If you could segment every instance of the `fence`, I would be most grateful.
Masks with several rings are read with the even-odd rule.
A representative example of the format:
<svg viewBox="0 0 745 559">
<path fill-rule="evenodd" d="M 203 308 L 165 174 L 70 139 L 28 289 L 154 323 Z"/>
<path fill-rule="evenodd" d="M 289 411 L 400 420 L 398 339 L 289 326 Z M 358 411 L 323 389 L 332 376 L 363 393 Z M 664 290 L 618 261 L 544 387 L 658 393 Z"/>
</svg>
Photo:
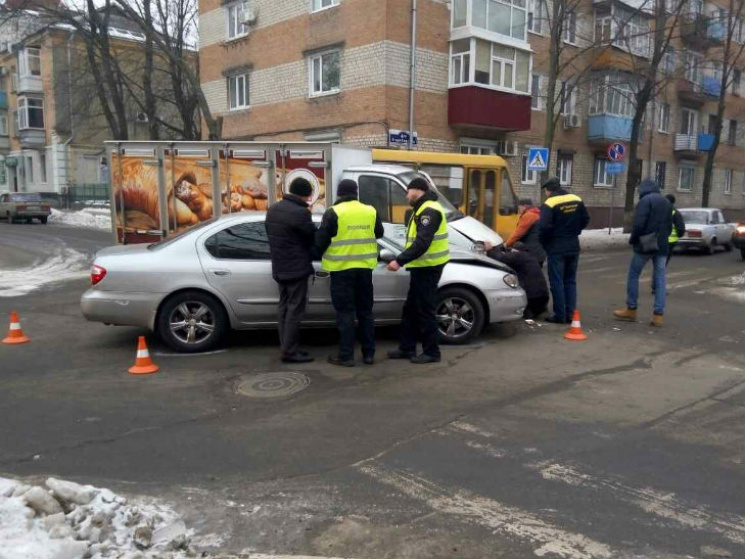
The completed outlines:
<svg viewBox="0 0 745 559">
<path fill-rule="evenodd" d="M 110 201 L 109 188 L 107 184 L 92 183 L 94 184 L 75 184 L 68 187 L 66 198 L 66 203 L 68 207 L 75 205 L 108 205 Z"/>
</svg>

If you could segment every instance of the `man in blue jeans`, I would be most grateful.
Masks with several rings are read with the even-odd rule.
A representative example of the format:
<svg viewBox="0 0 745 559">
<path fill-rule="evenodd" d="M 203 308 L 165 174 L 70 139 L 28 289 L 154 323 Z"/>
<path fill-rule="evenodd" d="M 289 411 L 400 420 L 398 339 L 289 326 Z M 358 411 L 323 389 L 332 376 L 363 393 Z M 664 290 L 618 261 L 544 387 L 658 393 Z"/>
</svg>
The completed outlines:
<svg viewBox="0 0 745 559">
<path fill-rule="evenodd" d="M 654 326 L 662 326 L 665 307 L 666 289 L 666 264 L 668 252 L 668 241 L 673 227 L 672 206 L 668 200 L 660 194 L 659 186 L 653 179 L 644 179 L 639 186 L 639 195 L 640 199 L 635 211 L 632 231 L 629 242 L 633 247 L 634 252 L 628 272 L 626 308 L 614 311 L 614 318 L 626 321 L 636 321 L 637 308 L 639 292 L 639 277 L 648 261 L 653 260 L 654 315 L 650 324 Z M 647 243 L 643 242 L 645 236 L 648 236 Z"/>
<path fill-rule="evenodd" d="M 547 199 L 541 207 L 539 223 L 539 239 L 547 254 L 548 273 L 553 303 L 553 316 L 546 318 L 547 322 L 559 324 L 570 324 L 577 305 L 577 296 L 576 277 L 580 253 L 579 236 L 589 223 L 590 217 L 581 198 L 562 189 L 558 177 L 553 177 L 544 183 Z"/>
</svg>

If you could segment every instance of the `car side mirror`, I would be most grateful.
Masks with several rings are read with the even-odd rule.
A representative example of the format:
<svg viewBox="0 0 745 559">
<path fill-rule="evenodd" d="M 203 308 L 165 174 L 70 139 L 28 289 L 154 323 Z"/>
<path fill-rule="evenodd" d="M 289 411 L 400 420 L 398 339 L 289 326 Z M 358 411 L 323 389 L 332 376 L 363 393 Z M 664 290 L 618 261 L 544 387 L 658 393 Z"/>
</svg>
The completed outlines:
<svg viewBox="0 0 745 559">
<path fill-rule="evenodd" d="M 391 250 L 383 248 L 380 252 L 379 255 L 379 260 L 385 262 L 389 262 L 393 261 L 396 257 L 396 255 Z"/>
</svg>

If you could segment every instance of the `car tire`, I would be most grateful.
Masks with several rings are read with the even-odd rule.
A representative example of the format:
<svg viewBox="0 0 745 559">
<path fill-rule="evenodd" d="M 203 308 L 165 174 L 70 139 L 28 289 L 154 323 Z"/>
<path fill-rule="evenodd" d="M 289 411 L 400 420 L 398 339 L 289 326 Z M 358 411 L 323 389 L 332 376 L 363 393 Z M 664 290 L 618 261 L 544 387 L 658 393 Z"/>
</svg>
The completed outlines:
<svg viewBox="0 0 745 559">
<path fill-rule="evenodd" d="M 733 249 L 733 247 L 731 243 L 728 243 L 723 245 L 725 251 L 727 252 L 731 252 Z"/>
<path fill-rule="evenodd" d="M 485 320 L 485 310 L 484 305 L 477 295 L 469 289 L 458 287 L 442 289 L 438 294 L 436 309 L 436 314 L 438 318 L 438 334 L 440 342 L 444 344 L 464 344 L 471 341 L 483 331 Z"/>
<path fill-rule="evenodd" d="M 157 331 L 164 343 L 174 350 L 181 353 L 197 353 L 211 350 L 223 342 L 229 327 L 228 317 L 221 302 L 213 296 L 203 292 L 195 291 L 187 291 L 179 293 L 168 298 L 161 307 L 157 319 Z"/>
<path fill-rule="evenodd" d="M 40 218 L 41 225 L 42 224 L 47 224 L 48 220 L 48 216 L 44 216 Z"/>
<path fill-rule="evenodd" d="M 704 250 L 705 254 L 709 255 L 713 255 L 715 251 L 715 248 L 717 245 L 715 237 L 711 242 L 704 247 Z"/>
</svg>

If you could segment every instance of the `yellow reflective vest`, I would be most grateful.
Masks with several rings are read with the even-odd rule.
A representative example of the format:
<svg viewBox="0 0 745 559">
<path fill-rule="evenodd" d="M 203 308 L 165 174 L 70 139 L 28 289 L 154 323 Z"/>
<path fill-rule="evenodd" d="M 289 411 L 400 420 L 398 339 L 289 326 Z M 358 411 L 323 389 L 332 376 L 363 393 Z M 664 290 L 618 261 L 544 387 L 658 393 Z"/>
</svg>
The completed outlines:
<svg viewBox="0 0 745 559">
<path fill-rule="evenodd" d="M 372 206 L 353 200 L 334 205 L 330 209 L 335 212 L 338 218 L 338 225 L 337 232 L 323 256 L 322 261 L 323 270 L 330 272 L 337 272 L 352 269 L 364 268 L 372 269 L 376 267 L 378 256 L 378 245 L 375 237 L 376 211 Z"/>
<path fill-rule="evenodd" d="M 673 221 L 673 225 L 671 233 L 668 239 L 668 243 L 671 244 L 678 242 L 680 237 L 678 236 L 677 231 L 677 230 L 674 223 L 674 218 Z M 672 215 L 675 216 L 676 212 L 675 208 L 672 212 Z"/>
<path fill-rule="evenodd" d="M 439 212 L 442 218 L 439 227 L 434 236 L 432 242 L 426 252 L 421 256 L 415 260 L 407 264 L 406 268 L 432 267 L 444 264 L 450 260 L 448 235 L 448 227 L 446 217 L 443 208 L 438 202 L 429 200 L 422 204 L 415 214 L 411 218 L 408 226 L 407 233 L 406 248 L 412 245 L 417 235 L 417 227 L 418 221 L 416 218 L 426 209 L 431 208 Z"/>
</svg>

